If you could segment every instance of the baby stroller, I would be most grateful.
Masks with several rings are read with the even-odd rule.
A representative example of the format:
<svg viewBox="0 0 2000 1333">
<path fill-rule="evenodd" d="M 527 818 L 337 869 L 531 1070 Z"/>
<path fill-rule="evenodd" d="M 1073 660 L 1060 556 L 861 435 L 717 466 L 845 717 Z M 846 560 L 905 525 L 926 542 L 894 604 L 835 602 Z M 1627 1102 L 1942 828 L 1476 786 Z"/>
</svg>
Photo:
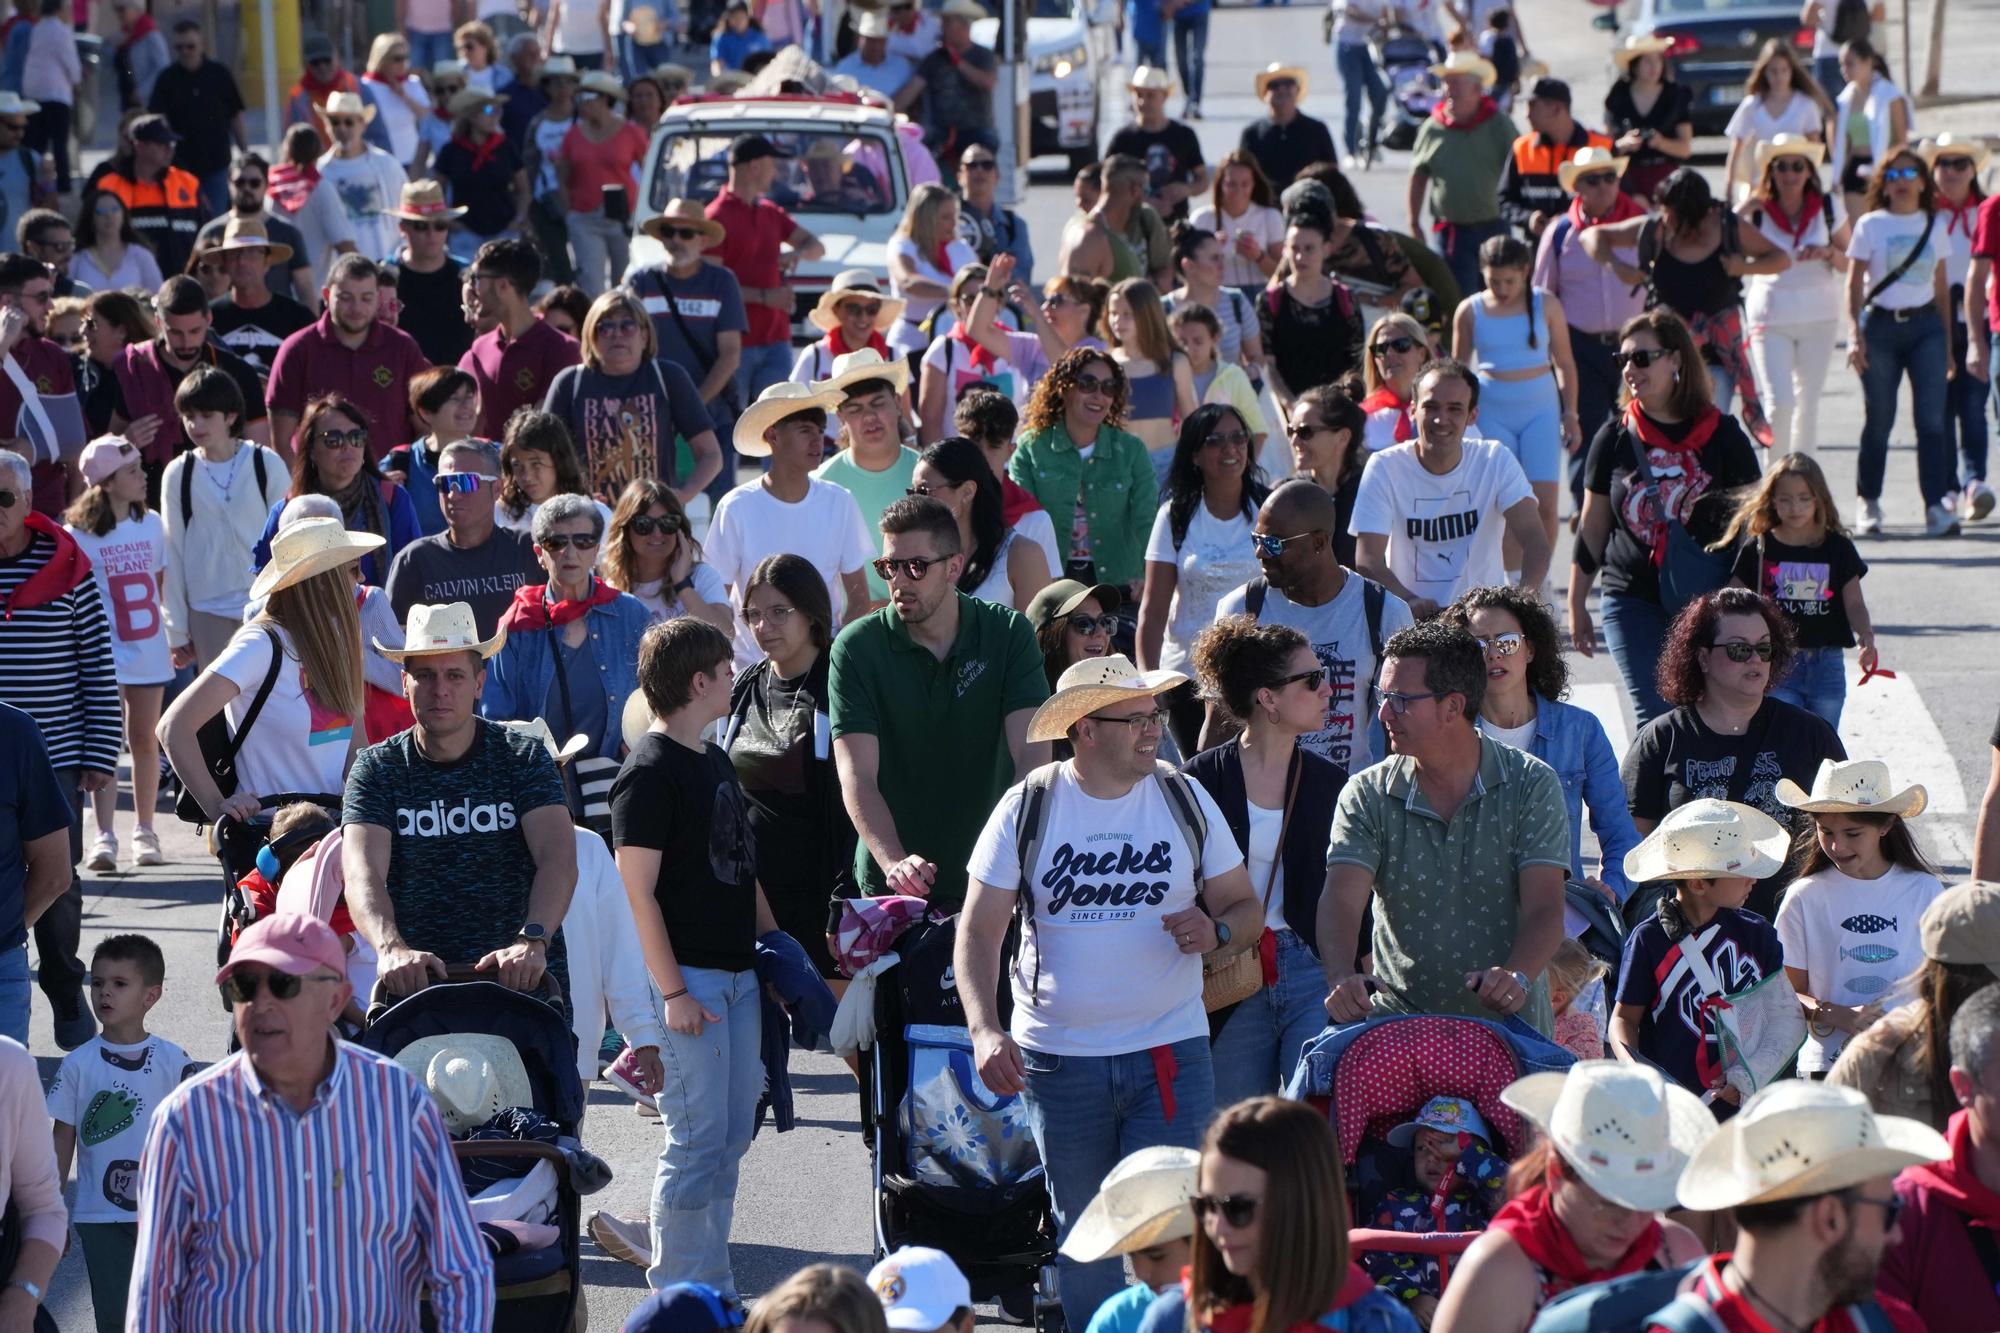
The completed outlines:
<svg viewBox="0 0 2000 1333">
<path fill-rule="evenodd" d="M 450 980 L 389 1005 L 369 1026 L 360 1044 L 392 1058 L 422 1038 L 472 1033 L 491 1034 L 509 1042 L 521 1058 L 533 1097 L 532 1109 L 554 1121 L 562 1134 L 575 1139 L 586 1100 L 575 1062 L 575 1038 L 558 1007 L 539 995 L 515 991 L 488 980 L 458 980 L 471 972 L 454 970 Z M 455 1143 L 457 1160 L 517 1158 L 535 1163 L 515 1188 L 524 1191 L 553 1187 L 554 1205 L 549 1221 L 560 1235 L 556 1244 L 495 1256 L 496 1309 L 492 1328 L 498 1333 L 560 1333 L 580 1327 L 583 1316 L 580 1238 L 581 1194 L 601 1188 L 607 1179 L 579 1180 L 576 1160 L 557 1145 L 529 1140 L 494 1140 Z M 482 1195 L 474 1203 L 475 1216 L 480 1216 Z"/>
<path fill-rule="evenodd" d="M 876 1259 L 905 1244 L 938 1247 L 951 1256 L 968 1278 L 975 1300 L 997 1299 L 1009 1317 L 1048 1333 L 1064 1327 L 1055 1285 L 1056 1232 L 1042 1169 L 1019 1096 L 998 1097 L 986 1090 L 973 1065 L 972 1045 L 951 969 L 956 919 L 924 919 L 903 932 L 894 947 L 902 961 L 882 974 L 875 994 L 876 1037 L 861 1079 L 862 1115 L 871 1150 Z M 1002 986 L 1003 1024 L 1008 1000 Z"/>
<path fill-rule="evenodd" d="M 217 943 L 218 966 L 227 963 L 236 936 L 260 916 L 242 882 L 258 867 L 259 854 L 269 845 L 284 863 L 322 836 L 319 832 L 297 835 L 302 846 L 293 849 L 270 844 L 271 816 L 280 808 L 300 801 L 318 805 L 338 824 L 342 808 L 342 796 L 332 794 L 279 793 L 262 798 L 259 813 L 246 821 L 225 815 L 211 827 L 210 845 L 220 864 L 223 881 Z"/>
<path fill-rule="evenodd" d="M 1403 152 L 1412 146 L 1417 130 L 1442 94 L 1441 84 L 1429 70 L 1436 58 L 1431 44 L 1412 28 L 1399 25 L 1377 30 L 1370 38 L 1370 52 L 1388 92 L 1387 107 L 1381 116 L 1372 118 L 1368 155 L 1370 162 L 1377 160 L 1382 147 Z"/>
<path fill-rule="evenodd" d="M 1500 1100 L 1500 1092 L 1525 1074 L 1567 1069 L 1576 1057 L 1516 1019 L 1497 1022 L 1462 1015 L 1385 1015 L 1328 1030 L 1306 1046 L 1286 1093 L 1326 1110 L 1336 1132 L 1347 1173 L 1351 1206 L 1386 1187 L 1411 1184 L 1407 1153 L 1387 1147 L 1387 1132 L 1410 1119 L 1434 1096 L 1454 1096 L 1469 1099 L 1502 1141 L 1489 1146 L 1512 1160 L 1528 1148 L 1533 1128 Z M 1451 1261 L 1483 1233 L 1476 1231 L 1420 1234 L 1356 1227 L 1348 1233 L 1354 1252 L 1384 1251 L 1436 1256 L 1443 1280 L 1448 1281 Z"/>
</svg>

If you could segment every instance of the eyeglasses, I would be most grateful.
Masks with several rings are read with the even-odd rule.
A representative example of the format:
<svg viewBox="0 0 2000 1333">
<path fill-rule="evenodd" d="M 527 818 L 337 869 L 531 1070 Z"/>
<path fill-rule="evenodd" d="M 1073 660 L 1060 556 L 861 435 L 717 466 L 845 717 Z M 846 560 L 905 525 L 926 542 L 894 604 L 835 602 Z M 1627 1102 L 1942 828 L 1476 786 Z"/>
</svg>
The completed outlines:
<svg viewBox="0 0 2000 1333">
<path fill-rule="evenodd" d="M 1134 716 L 1108 717 L 1095 714 L 1089 715 L 1089 720 L 1099 723 L 1124 725 L 1136 734 L 1164 726 L 1166 715 L 1165 710 L 1156 709 Z"/>
<path fill-rule="evenodd" d="M 641 323 L 629 316 L 615 319 L 609 318 L 601 319 L 595 327 L 599 335 L 607 335 L 628 336 L 635 335 L 641 331 Z"/>
<path fill-rule="evenodd" d="M 1294 684 L 1302 683 L 1307 685 L 1310 690 L 1316 691 L 1328 678 L 1328 669 L 1322 665 L 1307 671 L 1296 673 L 1273 682 L 1269 688 L 1281 690 Z"/>
<path fill-rule="evenodd" d="M 1079 613 L 1072 613 L 1066 619 L 1068 628 L 1079 635 L 1088 637 L 1100 634 L 1108 636 L 1115 632 L 1117 619 L 1113 613 L 1105 613 L 1095 616 Z"/>
<path fill-rule="evenodd" d="M 1197 1194 L 1190 1197 L 1190 1205 L 1198 1220 L 1205 1221 L 1210 1215 L 1219 1214 L 1230 1227 L 1238 1229 L 1246 1228 L 1254 1222 L 1261 1201 L 1257 1197 L 1238 1195 L 1216 1196 Z"/>
<path fill-rule="evenodd" d="M 1576 185 L 1580 188 L 1596 187 L 1616 183 L 1619 177 L 1616 173 L 1606 171 L 1587 173 L 1576 178 Z"/>
<path fill-rule="evenodd" d="M 496 480 L 479 474 L 454 472 L 438 474 L 434 479 L 435 490 L 441 496 L 454 493 L 467 494 L 477 492 L 481 486 Z"/>
<path fill-rule="evenodd" d="M 1217 431 L 1210 434 L 1201 447 L 1205 448 L 1246 448 L 1251 440 L 1249 434 L 1241 429 L 1227 431 Z"/>
<path fill-rule="evenodd" d="M 1480 637 L 1476 639 L 1484 652 L 1502 657 L 1511 657 L 1517 652 L 1524 641 L 1524 635 L 1519 632 L 1509 632 L 1491 636 Z"/>
<path fill-rule="evenodd" d="M 1884 1211 L 1883 1228 L 1885 1233 L 1894 1230 L 1901 1213 L 1905 1207 L 1905 1201 L 1902 1196 L 1893 1194 L 1887 1199 L 1877 1199 L 1855 1193 L 1846 1196 L 1846 1201 L 1851 1205 L 1866 1205 L 1880 1208 Z"/>
<path fill-rule="evenodd" d="M 879 578 L 888 581 L 900 569 L 909 580 L 922 581 L 933 566 L 944 564 L 950 556 L 933 558 L 914 557 L 900 558 L 879 558 L 871 562 L 871 566 Z"/>
<path fill-rule="evenodd" d="M 1044 296 L 1040 304 L 1045 308 L 1059 308 L 1071 304 L 1082 304 L 1064 293 L 1056 292 Z"/>
<path fill-rule="evenodd" d="M 1771 662 L 1774 652 L 1774 644 L 1767 639 L 1754 644 L 1740 641 L 1725 643 L 1711 643 L 1709 647 L 1723 651 L 1731 662 L 1741 664 L 1749 662 L 1753 656 L 1763 662 Z"/>
<path fill-rule="evenodd" d="M 1620 351 L 1613 354 L 1611 360 L 1617 369 L 1622 370 L 1628 366 L 1635 366 L 1641 369 L 1646 369 L 1671 354 L 1669 349 L 1660 348 L 1652 349 L 1640 349 L 1628 351 Z"/>
<path fill-rule="evenodd" d="M 1393 712 L 1399 716 L 1406 713 L 1411 705 L 1419 701 L 1444 697 L 1444 692 L 1430 692 L 1413 694 L 1377 689 L 1376 693 L 1389 704 Z"/>
<path fill-rule="evenodd" d="M 323 429 L 318 433 L 317 442 L 326 448 L 337 451 L 353 449 L 358 450 L 366 446 L 368 439 L 367 429 L 358 427 L 352 430 L 344 431 L 332 429 Z"/>
<path fill-rule="evenodd" d="M 679 532 L 682 528 L 682 520 L 673 516 L 654 517 L 646 515 L 639 515 L 631 519 L 628 524 L 628 530 L 639 536 L 650 536 L 657 532 L 664 535 L 669 535 Z"/>
<path fill-rule="evenodd" d="M 1273 560 L 1281 558 L 1287 544 L 1319 534 L 1322 530 L 1316 529 L 1282 538 L 1265 534 L 1252 533 L 1251 539 L 1255 553 L 1259 558 Z"/>
<path fill-rule="evenodd" d="M 838 311 L 843 316 L 867 318 L 872 320 L 878 318 L 882 307 L 880 302 L 843 301 L 839 304 Z"/>
<path fill-rule="evenodd" d="M 1884 180 L 1891 182 L 1907 182 L 1920 180 L 1922 175 L 1921 169 L 1914 166 L 1899 166 L 1884 169 L 1881 174 Z"/>
<path fill-rule="evenodd" d="M 1970 170 L 1974 168 L 1973 158 L 1962 156 L 1957 157 L 1938 157 L 1933 164 L 1933 170 L 1951 170 L 1955 171 Z"/>
<path fill-rule="evenodd" d="M 1774 172 L 1786 174 L 1803 173 L 1812 170 L 1812 164 L 1802 158 L 1789 157 L 1779 159 L 1773 162 L 1771 168 Z"/>
<path fill-rule="evenodd" d="M 1402 335 L 1380 341 L 1372 345 L 1371 351 L 1377 358 L 1391 354 L 1401 355 L 1407 353 L 1417 346 L 1417 341 L 1406 335 Z"/>
<path fill-rule="evenodd" d="M 273 972 L 265 974 L 234 973 L 221 983 L 219 989 L 226 1005 L 233 1007 L 254 1002 L 261 991 L 267 990 L 275 1000 L 286 1001 L 298 997 L 306 981 L 338 981 L 344 978 L 329 976 L 300 976 L 282 972 Z"/>
<path fill-rule="evenodd" d="M 744 622 L 753 630 L 768 622 L 775 628 L 782 628 L 796 612 L 796 608 L 785 605 L 775 605 L 763 610 L 754 608 L 746 609 L 743 613 Z"/>
<path fill-rule="evenodd" d="M 542 550 L 552 553 L 559 553 L 573 547 L 580 552 L 596 549 L 599 543 L 599 537 L 589 534 L 558 534 L 551 534 L 537 543 Z"/>
<path fill-rule="evenodd" d="M 1283 432 L 1288 438 L 1295 441 L 1307 439 L 1321 432 L 1332 428 L 1316 423 L 1296 423 L 1284 427 Z"/>
<path fill-rule="evenodd" d="M 1088 375 L 1080 375 L 1075 382 L 1078 393 L 1088 395 L 1103 395 L 1108 396 L 1113 393 L 1116 381 L 1111 377 Z"/>
<path fill-rule="evenodd" d="M 665 238 L 679 240 L 694 240 L 705 239 L 706 234 L 701 228 L 687 227 L 665 227 L 660 230 Z"/>
<path fill-rule="evenodd" d="M 997 167 L 997 160 L 992 158 L 962 158 L 960 163 L 961 169 L 968 171 L 994 171 Z"/>
</svg>

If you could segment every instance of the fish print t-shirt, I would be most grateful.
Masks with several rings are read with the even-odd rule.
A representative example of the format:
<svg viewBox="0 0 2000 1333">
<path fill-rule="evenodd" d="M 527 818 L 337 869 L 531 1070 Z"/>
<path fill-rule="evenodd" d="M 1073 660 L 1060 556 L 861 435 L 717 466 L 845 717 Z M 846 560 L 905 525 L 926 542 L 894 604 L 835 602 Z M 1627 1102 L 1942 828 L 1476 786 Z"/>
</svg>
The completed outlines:
<svg viewBox="0 0 2000 1333">
<path fill-rule="evenodd" d="M 1697 1093 L 1705 1090 L 1699 1074 L 1697 1053 L 1706 1043 L 1708 1059 L 1717 1070 L 1724 1063 L 1713 1020 L 1704 1013 L 1704 992 L 1678 942 L 1670 942 L 1657 917 L 1647 919 L 1628 937 L 1619 974 L 1616 1002 L 1642 1008 L 1637 1051 L 1686 1088 Z M 1785 961 L 1784 947 L 1768 922 L 1753 913 L 1725 908 L 1698 933 L 1699 948 L 1725 993 L 1738 993 L 1779 972 Z"/>
<path fill-rule="evenodd" d="M 348 752 L 354 736 L 354 718 L 324 704 L 304 681 L 302 665 L 283 628 L 261 620 L 239 629 L 209 670 L 235 683 L 239 694 L 225 706 L 232 735 L 239 728 L 265 678 L 272 661 L 273 635 L 284 656 L 266 703 L 235 756 L 240 791 L 267 794 L 291 792 L 333 795 L 342 792 Z"/>
<path fill-rule="evenodd" d="M 1769 535 L 1743 543 L 1737 552 L 1731 575 L 1776 601 L 1796 631 L 1801 649 L 1854 647 L 1856 641 L 1845 610 L 1844 591 L 1848 584 L 1866 575 L 1868 567 L 1849 538 L 1830 532 L 1821 543 L 1807 547 L 1789 545 Z"/>
<path fill-rule="evenodd" d="M 160 582 L 168 556 L 162 517 L 153 510 L 139 518 L 127 517 L 102 536 L 72 526 L 68 529 L 91 564 L 110 624 L 114 670 L 120 685 L 160 685 L 174 676 L 160 600 Z"/>
<path fill-rule="evenodd" d="M 179 1045 L 156 1035 L 134 1045 L 112 1044 L 99 1035 L 64 1057 L 45 1096 L 48 1116 L 75 1129 L 77 1188 L 69 1219 L 77 1224 L 137 1222 L 139 1157 L 151 1116 L 163 1098 L 196 1068 Z"/>
<path fill-rule="evenodd" d="M 1908 1001 L 1910 993 L 1899 984 L 1923 963 L 1919 925 L 1923 912 L 1944 888 L 1935 875 L 1895 866 L 1874 880 L 1858 880 L 1831 866 L 1794 882 L 1787 892 L 1774 921 L 1788 967 L 1804 970 L 1810 983 L 1799 990 L 1827 1003 L 1849 1006 L 1881 1003 L 1886 1011 Z M 1824 1024 L 1809 1021 L 1807 1038 L 1797 1058 L 1800 1072 L 1830 1071 L 1849 1034 Z"/>
<path fill-rule="evenodd" d="M 1195 856 L 1174 819 L 1159 781 L 1146 777 L 1115 801 L 1092 798 L 1077 783 L 1072 762 L 1064 761 L 1048 792 L 1037 862 L 1031 869 L 1033 923 L 1024 931 L 1012 979 L 1014 1007 L 1011 1034 L 1022 1047 L 1052 1055 L 1108 1056 L 1144 1050 L 1207 1034 L 1199 955 L 1181 952 L 1161 919 L 1196 904 Z M 1018 783 L 1004 795 L 976 841 L 966 869 L 973 880 L 1015 892 L 1023 879 L 1016 836 L 1024 788 Z M 1242 856 L 1215 802 L 1199 784 L 1188 784 L 1209 829 L 1201 855 L 1201 878 L 1213 878 L 1242 864 Z"/>
<path fill-rule="evenodd" d="M 1503 512 L 1534 495 L 1517 459 L 1505 447 L 1483 441 L 1463 443 L 1460 463 L 1447 474 L 1432 474 L 1419 460 L 1415 440 L 1381 450 L 1369 458 L 1357 494 L 1350 530 L 1356 537 L 1369 534 L 1387 535 L 1388 566 L 1402 585 L 1416 595 L 1447 605 L 1468 588 L 1506 583 L 1502 552 Z"/>
</svg>

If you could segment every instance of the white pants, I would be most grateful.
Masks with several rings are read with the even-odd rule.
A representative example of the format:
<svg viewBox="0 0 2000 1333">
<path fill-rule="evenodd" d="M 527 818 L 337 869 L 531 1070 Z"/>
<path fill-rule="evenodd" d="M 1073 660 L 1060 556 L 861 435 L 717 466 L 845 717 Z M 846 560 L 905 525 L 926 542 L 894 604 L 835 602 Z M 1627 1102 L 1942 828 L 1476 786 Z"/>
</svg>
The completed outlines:
<svg viewBox="0 0 2000 1333">
<path fill-rule="evenodd" d="M 585 213 L 570 213 L 567 218 L 570 244 L 578 285 L 593 298 L 622 281 L 629 260 L 629 238 L 624 224 L 607 220 L 601 210 Z"/>
<path fill-rule="evenodd" d="M 1749 353 L 1764 405 L 1773 430 L 1772 457 L 1791 452 L 1813 453 L 1817 442 L 1817 407 L 1835 348 L 1838 321 L 1811 323 L 1753 324 L 1749 331 Z"/>
</svg>

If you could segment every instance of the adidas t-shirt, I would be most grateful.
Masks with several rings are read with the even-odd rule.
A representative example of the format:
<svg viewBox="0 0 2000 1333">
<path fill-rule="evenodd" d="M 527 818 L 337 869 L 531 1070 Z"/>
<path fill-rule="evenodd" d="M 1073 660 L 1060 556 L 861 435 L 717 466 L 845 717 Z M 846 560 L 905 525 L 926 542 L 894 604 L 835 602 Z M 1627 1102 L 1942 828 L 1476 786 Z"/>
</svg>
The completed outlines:
<svg viewBox="0 0 2000 1333">
<path fill-rule="evenodd" d="M 1208 1035 L 1199 955 L 1182 953 L 1161 920 L 1196 903 L 1194 860 L 1157 779 L 1144 778 L 1117 800 L 1101 800 L 1085 793 L 1076 781 L 1073 761 L 1064 761 L 1047 795 L 1044 831 L 1033 871 L 1032 926 L 1025 931 L 1012 980 L 1014 1039 L 1025 1048 L 1053 1055 L 1112 1056 Z M 1022 878 L 1016 835 L 1025 786 L 1017 784 L 1004 795 L 979 836 L 967 866 L 973 880 L 1017 892 Z M 1202 877 L 1210 879 L 1242 864 L 1241 854 L 1215 802 L 1199 784 L 1188 783 L 1208 828 L 1202 855 Z"/>
<path fill-rule="evenodd" d="M 1533 500 L 1533 492 L 1516 458 L 1505 447 L 1485 441 L 1464 441 L 1459 465 L 1441 476 L 1427 470 L 1417 456 L 1417 442 L 1411 441 L 1378 451 L 1366 461 L 1349 529 L 1357 537 L 1366 534 L 1386 534 L 1388 566 L 1399 582 L 1417 596 L 1447 605 L 1469 588 L 1506 583 L 1502 552 L 1503 512 L 1524 500 Z"/>
<path fill-rule="evenodd" d="M 64 1057 L 45 1096 L 48 1116 L 75 1129 L 77 1190 L 69 1219 L 76 1224 L 137 1222 L 139 1158 L 151 1116 L 163 1098 L 196 1069 L 180 1046 L 156 1034 L 135 1045 L 113 1045 L 99 1035 Z"/>
</svg>

